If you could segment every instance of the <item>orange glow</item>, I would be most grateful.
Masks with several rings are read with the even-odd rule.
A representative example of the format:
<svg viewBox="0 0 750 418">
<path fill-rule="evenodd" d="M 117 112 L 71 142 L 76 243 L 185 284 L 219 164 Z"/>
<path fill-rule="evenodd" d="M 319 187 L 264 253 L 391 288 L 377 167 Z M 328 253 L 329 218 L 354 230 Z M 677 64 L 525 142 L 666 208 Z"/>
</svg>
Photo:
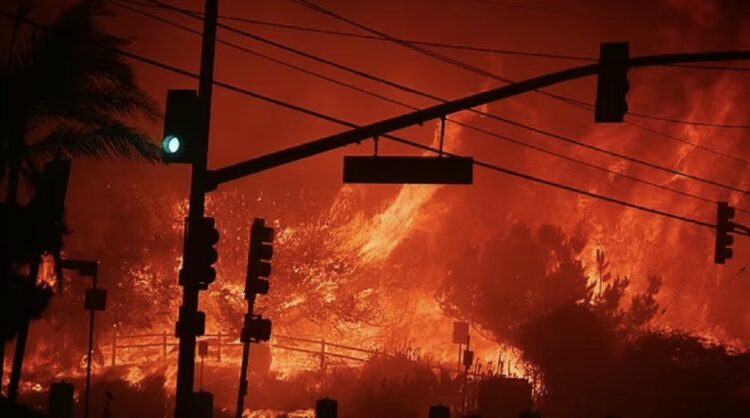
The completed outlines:
<svg viewBox="0 0 750 418">
<path fill-rule="evenodd" d="M 660 308 L 647 327 L 688 331 L 730 347 L 745 348 L 750 344 L 750 312 L 745 301 L 750 281 L 744 269 L 750 261 L 750 247 L 738 237 L 733 262 L 721 268 L 712 263 L 712 230 L 648 214 L 478 168 L 470 187 L 418 185 L 364 187 L 340 184 L 340 158 L 344 154 L 369 152 L 370 142 L 271 170 L 220 187 L 207 196 L 207 216 L 214 216 L 221 233 L 217 282 L 201 294 L 200 309 L 206 313 L 209 348 L 205 387 L 223 395 L 221 407 L 234 408 L 240 361 L 239 331 L 246 308 L 244 293 L 249 225 L 254 217 L 263 217 L 277 229 L 270 295 L 260 297 L 255 310 L 274 321 L 268 370 L 253 371 L 252 382 L 268 376 L 288 381 L 316 371 L 358 370 L 370 356 L 404 355 L 435 368 L 455 372 L 459 348 L 450 339 L 454 318 L 445 311 L 435 295 L 447 280 L 461 280 L 452 270 L 466 269 L 466 253 L 487 254 L 489 241 L 506 235 L 514 225 L 553 225 L 584 242 L 579 254 L 587 280 L 598 298 L 596 250 L 605 251 L 611 276 L 629 278 L 622 304 L 647 288 L 649 274 L 664 280 L 656 298 Z M 107 311 L 97 315 L 94 379 L 122 379 L 133 389 L 143 388 L 149 377 L 164 376 L 164 393 L 174 393 L 177 355 L 174 328 L 181 299 L 177 278 L 181 263 L 183 220 L 187 214 L 187 167 L 87 161 L 76 162 L 66 213 L 72 232 L 66 239 L 66 252 L 101 260 L 101 286 L 109 290 Z M 594 56 L 599 39 L 631 39 L 635 55 L 675 51 L 714 50 L 750 37 L 745 23 L 729 29 L 712 1 L 656 1 L 653 21 L 622 1 L 626 19 L 594 21 L 541 20 L 532 13 L 502 14 L 480 8 L 416 2 L 333 2 L 345 12 L 403 32 L 403 37 L 532 51 L 570 51 L 574 55 Z M 481 107 L 483 111 L 638 158 L 744 188 L 750 188 L 750 171 L 745 165 L 626 125 L 594 125 L 592 113 L 532 93 Z M 565 161 L 448 123 L 444 142 L 448 151 L 616 198 L 710 222 L 715 206 Z M 733 123 L 746 117 L 748 79 L 733 73 L 662 67 L 632 72 L 629 102 L 633 111 L 685 119 Z M 217 88 L 215 92 L 209 166 L 213 169 L 344 130 Z M 501 85 L 501 81 L 468 74 L 389 43 L 298 35 L 263 27 L 278 40 L 442 97 L 456 98 Z M 291 73 L 222 46 L 218 48 L 217 79 L 360 124 L 407 112 L 402 108 Z M 49 381 L 83 376 L 84 316 L 81 299 L 83 285 L 73 284 L 34 327 L 27 365 L 32 382 L 26 392 L 46 391 Z M 715 188 L 602 155 L 464 111 L 450 118 L 617 171 L 714 200 L 727 200 L 740 207 L 750 208 L 748 196 Z M 191 69 L 197 64 L 198 40 L 127 15 L 114 18 L 112 29 L 137 38 L 131 50 Z M 471 346 L 477 355 L 473 371 L 537 379 L 510 335 L 497 335 L 472 323 Z M 747 130 L 720 130 L 642 120 L 634 116 L 629 120 L 741 159 L 750 154 Z M 522 79 L 580 63 L 450 50 L 451 56 L 512 79 Z M 273 2 L 251 7 L 241 2 L 225 2 L 223 13 L 324 27 L 331 24 Z M 161 101 L 167 88 L 194 88 L 196 83 L 136 63 L 144 89 Z M 438 147 L 440 122 L 398 131 L 398 135 Z M 591 102 L 595 83 L 589 78 L 548 90 Z M 433 101 L 370 86 L 370 80 L 360 85 L 423 109 Z M 53 288 L 57 286 L 52 257 L 45 257 L 36 284 Z M 417 152 L 381 139 L 379 152 L 391 155 Z M 280 411 L 247 409 L 245 418 L 266 418 Z M 288 417 L 312 417 L 312 410 L 287 411 Z M 222 333 L 221 362 L 215 350 L 218 332 Z M 145 127 L 155 137 L 161 136 L 159 123 Z M 321 363 L 323 340 L 328 344 L 325 370 Z M 511 280 L 498 265 L 495 280 Z M 50 359 L 61 351 L 67 357 L 62 365 Z M 747 224 L 748 214 L 738 213 L 738 220 Z M 64 335 L 54 342 L 41 336 Z M 284 340 L 291 336 L 313 342 Z"/>
</svg>

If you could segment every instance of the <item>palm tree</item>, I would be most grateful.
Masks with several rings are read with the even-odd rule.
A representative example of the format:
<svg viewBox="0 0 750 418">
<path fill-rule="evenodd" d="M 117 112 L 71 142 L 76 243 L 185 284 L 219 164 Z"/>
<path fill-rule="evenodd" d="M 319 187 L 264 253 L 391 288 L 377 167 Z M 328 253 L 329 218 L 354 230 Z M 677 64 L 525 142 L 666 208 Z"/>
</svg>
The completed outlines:
<svg viewBox="0 0 750 418">
<path fill-rule="evenodd" d="M 65 12 L 50 26 L 35 25 L 34 31 L 22 41 L 17 41 L 20 24 L 31 9 L 27 0 L 21 0 L 8 52 L 0 61 L 0 183 L 5 180 L 7 188 L 0 216 L 18 212 L 19 190 L 22 178 L 30 191 L 37 189 L 40 167 L 54 157 L 70 158 L 89 157 L 105 158 L 122 157 L 155 161 L 159 158 L 159 149 L 144 132 L 129 122 L 141 116 L 154 121 L 159 115 L 155 102 L 136 84 L 133 69 L 116 50 L 128 44 L 126 40 L 103 32 L 96 24 L 95 19 L 110 14 L 99 0 L 86 0 Z M 11 256 L 12 251 L 0 251 L 0 304 L 17 313 L 29 311 L 18 321 L 0 320 L 3 326 L 21 324 L 19 329 L 2 330 L 3 338 L 18 332 L 14 370 L 9 390 L 10 398 L 14 398 L 17 391 L 29 318 L 43 310 L 49 297 L 18 274 L 19 264 L 27 264 L 33 278 L 43 251 L 59 252 L 59 248 L 45 248 L 37 244 L 33 253 L 20 257 Z M 41 233 L 24 230 L 38 242 L 42 236 L 62 235 L 65 230 L 61 212 L 51 222 L 48 213 L 32 210 L 31 224 L 52 226 Z M 1 250 L 18 246 L 19 242 L 2 243 Z M 2 233 L 0 241 L 13 240 L 12 234 Z M 0 340 L 0 365 L 3 357 L 4 342 Z M 27 207 L 38 208 L 39 204 L 33 198 Z M 5 225 L 16 221 L 3 219 Z M 34 305 L 33 314 L 26 305 Z M 19 289 L 19 293 L 2 290 Z"/>
<path fill-rule="evenodd" d="M 96 25 L 95 18 L 110 14 L 99 0 L 86 0 L 65 13 L 49 27 L 38 28 L 22 42 L 12 41 L 11 52 L 0 64 L 0 178 L 7 175 L 6 201 L 17 201 L 21 176 L 31 180 L 42 163 L 55 155 L 70 157 L 100 157 L 109 158 L 119 156 L 156 161 L 159 155 L 158 149 L 144 132 L 130 125 L 128 120 L 139 116 L 154 120 L 158 115 L 156 105 L 142 89 L 136 85 L 133 69 L 116 50 L 126 45 L 126 40 L 105 33 Z"/>
</svg>

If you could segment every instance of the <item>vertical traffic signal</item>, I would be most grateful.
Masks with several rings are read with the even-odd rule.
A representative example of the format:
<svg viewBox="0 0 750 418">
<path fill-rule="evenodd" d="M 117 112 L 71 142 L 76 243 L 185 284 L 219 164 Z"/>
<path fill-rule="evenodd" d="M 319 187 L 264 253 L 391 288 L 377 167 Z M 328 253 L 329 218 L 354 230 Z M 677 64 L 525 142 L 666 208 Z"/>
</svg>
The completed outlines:
<svg viewBox="0 0 750 418">
<path fill-rule="evenodd" d="M 265 225 L 265 219 L 255 218 L 251 227 L 245 288 L 245 297 L 247 301 L 247 312 L 244 317 L 244 321 L 240 336 L 240 340 L 243 344 L 242 362 L 237 403 L 237 418 L 239 418 L 244 410 L 244 399 L 247 392 L 247 370 L 249 362 L 249 343 L 267 342 L 271 339 L 272 325 L 271 321 L 253 313 L 256 295 L 261 294 L 267 294 L 269 290 L 269 284 L 268 279 L 271 273 L 271 266 L 270 261 L 273 255 L 273 249 L 274 229 Z"/>
<path fill-rule="evenodd" d="M 734 231 L 734 224 L 732 221 L 735 215 L 735 208 L 731 207 L 727 202 L 718 202 L 717 209 L 717 218 L 715 244 L 715 264 L 725 264 L 725 261 L 733 257 L 733 253 L 732 246 L 735 238 L 731 235 Z"/>
<path fill-rule="evenodd" d="M 195 152 L 196 138 L 199 127 L 199 100 L 196 90 L 169 90 L 167 97 L 162 145 L 162 160 L 166 163 L 192 163 Z"/>
<path fill-rule="evenodd" d="M 242 328 L 240 339 L 242 343 L 249 342 L 257 343 L 260 342 L 266 342 L 270 340 L 272 328 L 272 322 L 268 319 L 263 318 L 261 315 L 246 314 L 243 329 Z"/>
<path fill-rule="evenodd" d="M 270 261 L 273 255 L 273 249 L 274 229 L 266 226 L 264 219 L 256 218 L 251 226 L 250 247 L 248 257 L 246 292 L 247 300 L 257 294 L 267 294 L 269 290 L 269 284 L 268 279 L 271 274 L 271 265 Z"/>
<path fill-rule="evenodd" d="M 184 265 L 180 275 L 181 280 L 180 284 L 184 284 L 189 280 L 197 284 L 200 289 L 207 289 L 208 285 L 215 281 L 216 277 L 216 272 L 213 265 L 218 259 L 218 253 L 214 246 L 219 242 L 219 233 L 215 226 L 215 222 L 214 218 L 204 217 L 199 218 L 187 218 L 187 228 Z"/>
<path fill-rule="evenodd" d="M 595 122 L 600 123 L 623 122 L 624 116 L 628 110 L 626 96 L 629 90 L 628 74 L 629 66 L 629 44 L 625 42 L 619 43 L 603 43 L 600 48 L 600 66 L 598 75 L 597 92 L 595 108 Z"/>
</svg>

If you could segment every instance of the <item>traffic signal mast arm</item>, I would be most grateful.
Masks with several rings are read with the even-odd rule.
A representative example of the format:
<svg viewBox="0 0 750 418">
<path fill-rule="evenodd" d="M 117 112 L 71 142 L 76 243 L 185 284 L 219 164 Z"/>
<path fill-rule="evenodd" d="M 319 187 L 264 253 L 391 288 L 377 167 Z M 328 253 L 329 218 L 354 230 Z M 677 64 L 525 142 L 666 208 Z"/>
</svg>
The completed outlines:
<svg viewBox="0 0 750 418">
<path fill-rule="evenodd" d="M 388 133 L 419 124 L 488 103 L 567 81 L 598 74 L 602 64 L 595 63 L 551 73 L 426 108 L 309 142 L 208 172 L 207 189 L 212 190 L 219 185 L 242 177 L 273 168 L 371 138 L 380 136 L 389 137 Z M 643 56 L 630 58 L 628 66 L 632 68 L 660 65 L 682 64 L 702 62 L 750 60 L 750 51 L 737 51 L 667 54 Z"/>
</svg>

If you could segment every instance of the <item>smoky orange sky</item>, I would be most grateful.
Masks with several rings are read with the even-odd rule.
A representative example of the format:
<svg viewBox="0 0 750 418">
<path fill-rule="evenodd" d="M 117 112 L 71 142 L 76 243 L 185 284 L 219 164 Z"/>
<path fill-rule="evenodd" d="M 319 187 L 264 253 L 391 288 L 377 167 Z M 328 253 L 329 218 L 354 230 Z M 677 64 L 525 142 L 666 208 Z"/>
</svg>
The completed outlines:
<svg viewBox="0 0 750 418">
<path fill-rule="evenodd" d="M 726 266 L 713 265 L 713 234 L 710 229 L 656 216 L 478 168 L 473 186 L 430 187 L 342 186 L 342 156 L 373 152 L 369 141 L 222 185 L 211 197 L 238 196 L 248 205 L 210 212 L 222 231 L 221 268 L 232 253 L 241 265 L 247 241 L 244 226 L 255 216 L 271 219 L 279 228 L 302 225 L 328 213 L 345 192 L 353 198 L 346 206 L 359 231 L 379 231 L 396 241 L 394 249 L 381 248 L 384 264 L 413 262 L 415 276 L 399 278 L 426 295 L 447 269 L 443 263 L 509 229 L 512 224 L 553 224 L 588 241 L 581 256 L 590 269 L 597 247 L 606 250 L 613 274 L 631 276 L 635 291 L 644 286 L 647 274 L 661 274 L 665 284 L 657 298 L 665 310 L 655 324 L 695 331 L 729 342 L 750 343 L 750 310 L 745 300 L 750 291 L 750 274 L 742 272 L 750 261 L 750 247 L 742 236 L 736 240 L 735 257 Z M 750 49 L 750 6 L 744 0 L 572 1 L 510 0 L 501 4 L 470 0 L 408 1 L 321 1 L 317 4 L 391 35 L 407 39 L 596 58 L 601 41 L 630 41 L 632 55 L 741 49 Z M 185 166 L 88 160 L 75 162 L 68 198 L 69 226 L 68 254 L 117 264 L 120 256 L 158 235 L 179 244 L 179 219 L 174 216 L 174 202 L 187 197 L 188 171 Z M 626 125 L 594 125 L 592 112 L 533 93 L 486 105 L 485 111 L 647 161 L 746 189 L 750 188 L 748 166 Z M 504 84 L 433 59 L 389 42 L 310 33 L 238 22 L 227 23 L 308 52 L 443 98 L 457 98 Z M 620 178 L 450 125 L 445 147 L 452 151 L 557 182 L 712 223 L 716 206 Z M 630 111 L 663 117 L 748 125 L 749 73 L 652 66 L 630 71 Z M 213 169 L 347 129 L 217 87 L 214 91 L 209 164 Z M 407 109 L 323 81 L 219 44 L 216 59 L 216 79 L 359 124 L 405 113 Z M 113 16 L 101 19 L 107 30 L 133 39 L 126 50 L 197 73 L 201 38 L 112 4 Z M 617 171 L 715 200 L 728 200 L 738 207 L 750 208 L 747 196 L 659 172 L 470 114 L 460 114 L 459 120 Z M 289 24 L 363 33 L 358 29 L 285 0 L 250 1 L 226 0 L 220 3 L 220 14 Z M 442 53 L 516 81 L 583 63 L 578 61 L 438 49 Z M 746 129 L 720 129 L 673 124 L 631 117 L 631 121 L 739 158 L 747 158 L 750 150 Z M 421 108 L 435 103 L 220 30 L 220 38 Z M 140 84 L 163 106 L 167 88 L 197 88 L 197 81 L 134 61 Z M 420 200 L 410 210 L 404 235 L 378 227 L 398 198 Z M 554 92 L 591 103 L 595 97 L 594 77 L 549 88 Z M 436 122 L 400 131 L 400 135 L 427 144 L 433 140 Z M 138 7 L 200 31 L 200 22 L 168 11 Z M 382 154 L 415 154 L 415 150 L 381 141 Z M 57 0 L 31 15 L 39 20 L 51 19 Z M 126 237 L 110 236 L 115 224 L 130 223 L 132 230 Z M 172 5 L 199 10 L 203 2 L 170 0 Z M 104 286 L 127 285 L 127 277 L 104 277 Z M 142 125 L 158 141 L 161 123 Z M 152 263 L 177 263 L 153 251 Z M 277 251 L 279 263 L 289 263 L 282 245 Z M 220 279 L 240 283 L 243 278 L 220 274 Z M 750 218 L 741 212 L 736 219 L 742 224 Z"/>
</svg>

